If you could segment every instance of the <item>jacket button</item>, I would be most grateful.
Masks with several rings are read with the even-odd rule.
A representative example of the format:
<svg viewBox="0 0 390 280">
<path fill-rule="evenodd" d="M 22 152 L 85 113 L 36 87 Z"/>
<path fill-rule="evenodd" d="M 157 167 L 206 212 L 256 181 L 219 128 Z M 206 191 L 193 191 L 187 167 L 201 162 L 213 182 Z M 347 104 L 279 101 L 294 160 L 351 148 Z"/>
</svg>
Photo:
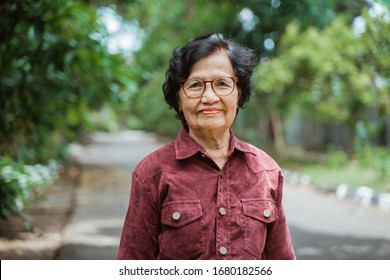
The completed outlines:
<svg viewBox="0 0 390 280">
<path fill-rule="evenodd" d="M 271 214 L 269 210 L 267 209 L 266 208 L 263 212 L 264 217 L 268 218 L 268 216 L 269 218 Z"/>
<path fill-rule="evenodd" d="M 220 215 L 225 216 L 226 214 L 226 209 L 224 207 L 220 207 L 219 210 Z"/>
<path fill-rule="evenodd" d="M 219 248 L 221 249 L 219 250 L 221 255 L 226 255 L 227 253 L 227 248 L 223 246 Z"/>
<path fill-rule="evenodd" d="M 172 214 L 172 218 L 177 221 L 178 220 L 180 219 L 181 215 L 179 212 L 175 212 Z"/>
</svg>

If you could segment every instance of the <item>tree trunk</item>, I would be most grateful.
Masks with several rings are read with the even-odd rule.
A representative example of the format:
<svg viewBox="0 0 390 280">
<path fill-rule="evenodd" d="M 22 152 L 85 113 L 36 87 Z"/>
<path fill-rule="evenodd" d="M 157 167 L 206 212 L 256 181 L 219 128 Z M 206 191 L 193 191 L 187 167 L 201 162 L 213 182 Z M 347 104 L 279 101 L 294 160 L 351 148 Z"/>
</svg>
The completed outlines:
<svg viewBox="0 0 390 280">
<path fill-rule="evenodd" d="M 278 152 L 282 152 L 285 148 L 285 142 L 283 130 L 282 121 L 279 113 L 277 112 L 272 112 L 270 116 L 270 121 L 273 137 L 275 148 Z"/>
<path fill-rule="evenodd" d="M 353 113 L 349 121 L 349 133 L 348 146 L 347 153 L 349 158 L 352 159 L 355 153 L 355 148 L 356 130 L 356 126 L 358 119 L 356 115 L 354 114 Z"/>
</svg>

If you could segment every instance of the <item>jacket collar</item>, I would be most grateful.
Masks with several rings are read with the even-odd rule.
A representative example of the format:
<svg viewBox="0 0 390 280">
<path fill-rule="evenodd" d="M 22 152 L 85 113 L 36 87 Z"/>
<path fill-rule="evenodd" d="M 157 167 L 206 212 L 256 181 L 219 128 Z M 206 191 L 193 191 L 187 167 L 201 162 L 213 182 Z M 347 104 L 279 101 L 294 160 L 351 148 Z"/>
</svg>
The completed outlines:
<svg viewBox="0 0 390 280">
<path fill-rule="evenodd" d="M 195 140 L 190 137 L 188 133 L 184 127 L 182 127 L 175 141 L 175 147 L 176 159 L 179 160 L 186 159 L 191 157 L 198 153 L 207 153 L 202 146 L 198 144 Z M 235 149 L 240 151 L 244 153 L 248 153 L 256 155 L 251 147 L 246 143 L 236 138 L 232 130 L 230 128 L 230 141 L 228 155 L 229 157 L 233 153 Z"/>
</svg>

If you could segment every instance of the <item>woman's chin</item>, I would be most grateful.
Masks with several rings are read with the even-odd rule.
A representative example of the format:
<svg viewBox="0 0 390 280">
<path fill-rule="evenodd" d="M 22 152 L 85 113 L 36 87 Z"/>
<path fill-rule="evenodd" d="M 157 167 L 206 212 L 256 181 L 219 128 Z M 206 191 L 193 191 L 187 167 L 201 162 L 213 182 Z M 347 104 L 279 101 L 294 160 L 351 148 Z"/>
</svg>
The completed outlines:
<svg viewBox="0 0 390 280">
<path fill-rule="evenodd" d="M 202 121 L 202 122 L 198 124 L 197 128 L 203 130 L 217 130 L 221 129 L 228 130 L 230 126 L 225 122 L 223 121 L 213 120 L 209 120 L 207 121 Z"/>
</svg>

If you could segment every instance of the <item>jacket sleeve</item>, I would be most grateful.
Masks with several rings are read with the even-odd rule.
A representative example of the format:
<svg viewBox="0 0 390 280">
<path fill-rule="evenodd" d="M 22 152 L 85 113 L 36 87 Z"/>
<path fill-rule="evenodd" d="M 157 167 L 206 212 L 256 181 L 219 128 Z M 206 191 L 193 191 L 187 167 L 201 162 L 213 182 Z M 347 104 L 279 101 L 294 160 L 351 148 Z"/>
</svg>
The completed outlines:
<svg viewBox="0 0 390 280">
<path fill-rule="evenodd" d="M 292 244 L 289 229 L 288 227 L 284 210 L 282 203 L 283 181 L 283 177 L 280 173 L 279 176 L 277 194 L 277 200 L 278 214 L 279 218 L 273 223 L 268 226 L 267 238 L 264 253 L 265 254 L 264 258 L 271 260 L 292 260 L 296 259 L 296 258 Z"/>
<path fill-rule="evenodd" d="M 129 205 L 124 224 L 117 256 L 117 259 L 142 260 L 152 260 L 157 258 L 158 252 L 159 212 L 155 204 L 152 200 L 145 187 L 139 182 L 133 173 Z"/>
</svg>

